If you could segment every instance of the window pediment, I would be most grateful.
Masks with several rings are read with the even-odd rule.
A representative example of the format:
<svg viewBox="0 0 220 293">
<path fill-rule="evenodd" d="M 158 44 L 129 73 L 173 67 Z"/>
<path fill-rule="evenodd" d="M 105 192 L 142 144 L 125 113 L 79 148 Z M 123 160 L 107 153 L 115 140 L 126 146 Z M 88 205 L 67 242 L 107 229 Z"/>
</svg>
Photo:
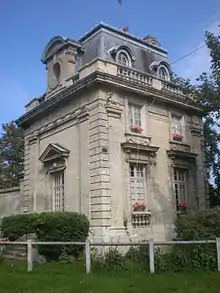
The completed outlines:
<svg viewBox="0 0 220 293">
<path fill-rule="evenodd" d="M 190 168 L 191 164 L 195 165 L 195 161 L 198 154 L 193 152 L 189 150 L 189 151 L 180 150 L 174 149 L 176 150 L 168 150 L 167 153 L 168 157 L 170 158 L 172 163 L 171 164 L 172 166 L 176 166 L 186 168 Z"/>
<path fill-rule="evenodd" d="M 138 162 L 144 164 L 156 165 L 156 154 L 159 149 L 159 147 L 157 146 L 151 145 L 151 139 L 148 137 L 126 133 L 126 141 L 122 143 L 121 144 L 122 148 L 126 154 L 126 160 L 130 162 Z"/>
<path fill-rule="evenodd" d="M 66 158 L 67 157 L 69 156 L 70 151 L 62 146 L 56 143 L 52 143 L 51 145 L 50 143 L 44 151 L 39 158 L 39 160 L 43 163 L 51 162 Z"/>
</svg>

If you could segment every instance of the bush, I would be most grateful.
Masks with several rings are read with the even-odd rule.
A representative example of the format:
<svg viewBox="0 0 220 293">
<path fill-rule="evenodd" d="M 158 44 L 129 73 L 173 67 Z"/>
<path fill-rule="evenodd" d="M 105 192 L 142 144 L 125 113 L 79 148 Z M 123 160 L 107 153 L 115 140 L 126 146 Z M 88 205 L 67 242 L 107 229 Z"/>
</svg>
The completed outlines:
<svg viewBox="0 0 220 293">
<path fill-rule="evenodd" d="M 15 241 L 22 236 L 27 234 L 34 233 L 35 229 L 34 224 L 39 214 L 28 214 L 16 215 L 3 218 L 1 225 L 1 229 L 3 234 L 3 237 L 7 238 L 11 241 Z"/>
<path fill-rule="evenodd" d="M 176 235 L 175 240 L 184 240 L 188 241 L 193 240 L 214 240 L 220 236 L 220 209 L 214 209 L 212 210 L 203 211 L 197 212 L 191 212 L 181 216 L 177 219 L 176 224 Z M 172 265 L 174 271 L 189 270 L 193 269 L 200 270 L 208 269 L 215 270 L 216 268 L 216 249 L 215 244 L 194 244 L 190 245 L 186 244 L 187 245 L 177 245 L 173 248 L 170 256 Z"/>
<path fill-rule="evenodd" d="M 45 212 L 46 213 L 41 213 L 35 223 L 35 232 L 39 241 L 48 242 L 56 241 L 67 242 L 84 242 L 88 236 L 89 230 L 89 223 L 88 219 L 84 216 L 76 213 L 68 212 L 53 213 Z M 39 252 L 45 256 L 49 260 L 58 260 L 62 254 L 66 255 L 72 255 L 77 259 L 85 246 L 59 246 L 55 245 L 53 246 L 43 245 L 39 245 Z"/>
<path fill-rule="evenodd" d="M 214 210 L 210 210 L 198 212 L 191 212 L 184 215 L 181 215 L 177 220 L 175 224 L 176 228 L 176 236 L 175 240 L 211 240 L 217 238 L 215 237 L 220 237 L 220 209 L 212 209 Z"/>
<path fill-rule="evenodd" d="M 44 213 L 25 214 L 7 217 L 3 219 L 1 227 L 3 234 L 3 236 L 8 238 L 12 241 L 16 241 L 20 237 L 26 234 L 35 233 L 39 241 L 47 242 L 51 241 L 70 242 L 84 242 L 89 232 L 89 221 L 84 215 L 80 215 L 76 213 L 70 212 L 54 213 L 46 212 Z M 47 258 L 47 260 L 58 260 L 61 255 L 73 255 L 76 259 L 82 250 L 83 250 L 83 246 L 53 246 L 49 245 L 45 246 L 39 245 L 39 252 Z"/>
</svg>

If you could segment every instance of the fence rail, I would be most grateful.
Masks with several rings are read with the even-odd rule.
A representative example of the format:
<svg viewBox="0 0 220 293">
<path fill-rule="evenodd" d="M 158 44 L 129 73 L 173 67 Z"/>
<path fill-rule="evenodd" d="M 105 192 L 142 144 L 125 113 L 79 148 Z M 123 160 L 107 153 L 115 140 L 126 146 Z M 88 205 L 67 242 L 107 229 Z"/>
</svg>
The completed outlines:
<svg viewBox="0 0 220 293">
<path fill-rule="evenodd" d="M 217 258 L 217 268 L 220 273 L 220 237 L 213 240 L 209 240 L 187 241 L 155 241 L 152 239 L 147 240 L 149 241 L 132 243 L 130 242 L 114 243 L 100 242 L 94 243 L 87 240 L 84 242 L 42 242 L 29 240 L 24 242 L 0 241 L 0 246 L 15 245 L 27 245 L 27 271 L 29 272 L 33 270 L 33 246 L 38 245 L 63 245 L 67 246 L 78 245 L 85 246 L 86 266 L 86 272 L 88 275 L 91 271 L 91 247 L 115 247 L 144 246 L 148 245 L 149 249 L 149 261 L 150 273 L 155 274 L 154 253 L 154 247 L 157 246 L 163 245 L 167 246 L 172 245 L 178 245 L 201 244 L 216 244 Z"/>
</svg>

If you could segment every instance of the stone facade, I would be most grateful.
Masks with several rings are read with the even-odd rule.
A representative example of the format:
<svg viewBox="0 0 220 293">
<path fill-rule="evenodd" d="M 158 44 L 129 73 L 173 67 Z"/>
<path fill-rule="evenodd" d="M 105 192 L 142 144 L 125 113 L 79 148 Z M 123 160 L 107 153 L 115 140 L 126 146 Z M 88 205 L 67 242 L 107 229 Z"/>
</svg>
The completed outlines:
<svg viewBox="0 0 220 293">
<path fill-rule="evenodd" d="M 200 111 L 182 92 L 179 87 L 171 82 L 171 70 L 167 60 L 167 52 L 160 47 L 159 43 L 150 39 L 140 39 L 106 25 L 100 24 L 78 41 L 56 37 L 49 42 L 44 51 L 42 60 L 48 71 L 48 89 L 42 97 L 35 99 L 26 106 L 26 113 L 16 122 L 25 129 L 25 149 L 22 203 L 23 212 L 39 212 L 47 210 L 73 211 L 86 214 L 90 220 L 92 231 L 91 237 L 95 240 L 144 240 L 152 237 L 158 240 L 171 239 L 173 232 L 173 223 L 178 211 L 175 205 L 187 200 L 189 209 L 206 209 L 205 174 L 204 167 L 202 122 L 199 117 Z M 135 201 L 146 203 L 147 207 L 141 211 L 134 211 Z"/>
<path fill-rule="evenodd" d="M 21 203 L 22 185 L 20 186 L 14 187 L 12 188 L 0 189 L 0 223 L 3 218 L 8 216 L 15 215 L 21 213 L 22 208 Z"/>
</svg>

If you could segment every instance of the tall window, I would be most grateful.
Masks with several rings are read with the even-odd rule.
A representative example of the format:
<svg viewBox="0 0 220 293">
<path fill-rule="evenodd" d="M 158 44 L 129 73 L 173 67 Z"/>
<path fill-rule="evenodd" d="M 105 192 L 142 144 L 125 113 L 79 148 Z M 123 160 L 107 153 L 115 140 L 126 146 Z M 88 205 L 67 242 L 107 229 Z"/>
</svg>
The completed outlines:
<svg viewBox="0 0 220 293">
<path fill-rule="evenodd" d="M 135 164 L 131 163 L 130 166 L 130 192 L 132 203 L 133 205 L 135 201 L 144 201 L 145 199 L 145 169 L 144 165 L 139 164 Z"/>
<path fill-rule="evenodd" d="M 172 115 L 172 134 L 181 134 L 182 136 L 183 132 L 183 117 L 180 116 Z"/>
<path fill-rule="evenodd" d="M 174 185 L 176 204 L 177 204 L 181 203 L 179 202 L 187 201 L 187 191 L 188 185 L 187 171 L 184 169 L 178 168 L 174 168 Z"/>
<path fill-rule="evenodd" d="M 64 189 L 64 171 L 60 171 L 62 172 L 58 172 L 53 175 L 54 194 L 53 199 L 53 203 L 54 211 L 63 211 L 65 210 L 65 206 Z"/>
<path fill-rule="evenodd" d="M 141 107 L 136 105 L 131 105 L 130 103 L 129 108 L 129 124 L 131 131 L 136 132 L 134 126 L 141 126 Z"/>
<path fill-rule="evenodd" d="M 129 67 L 130 65 L 130 61 L 129 57 L 127 53 L 123 51 L 121 51 L 118 53 L 117 60 L 118 64 L 123 65 L 121 66 Z"/>
</svg>

